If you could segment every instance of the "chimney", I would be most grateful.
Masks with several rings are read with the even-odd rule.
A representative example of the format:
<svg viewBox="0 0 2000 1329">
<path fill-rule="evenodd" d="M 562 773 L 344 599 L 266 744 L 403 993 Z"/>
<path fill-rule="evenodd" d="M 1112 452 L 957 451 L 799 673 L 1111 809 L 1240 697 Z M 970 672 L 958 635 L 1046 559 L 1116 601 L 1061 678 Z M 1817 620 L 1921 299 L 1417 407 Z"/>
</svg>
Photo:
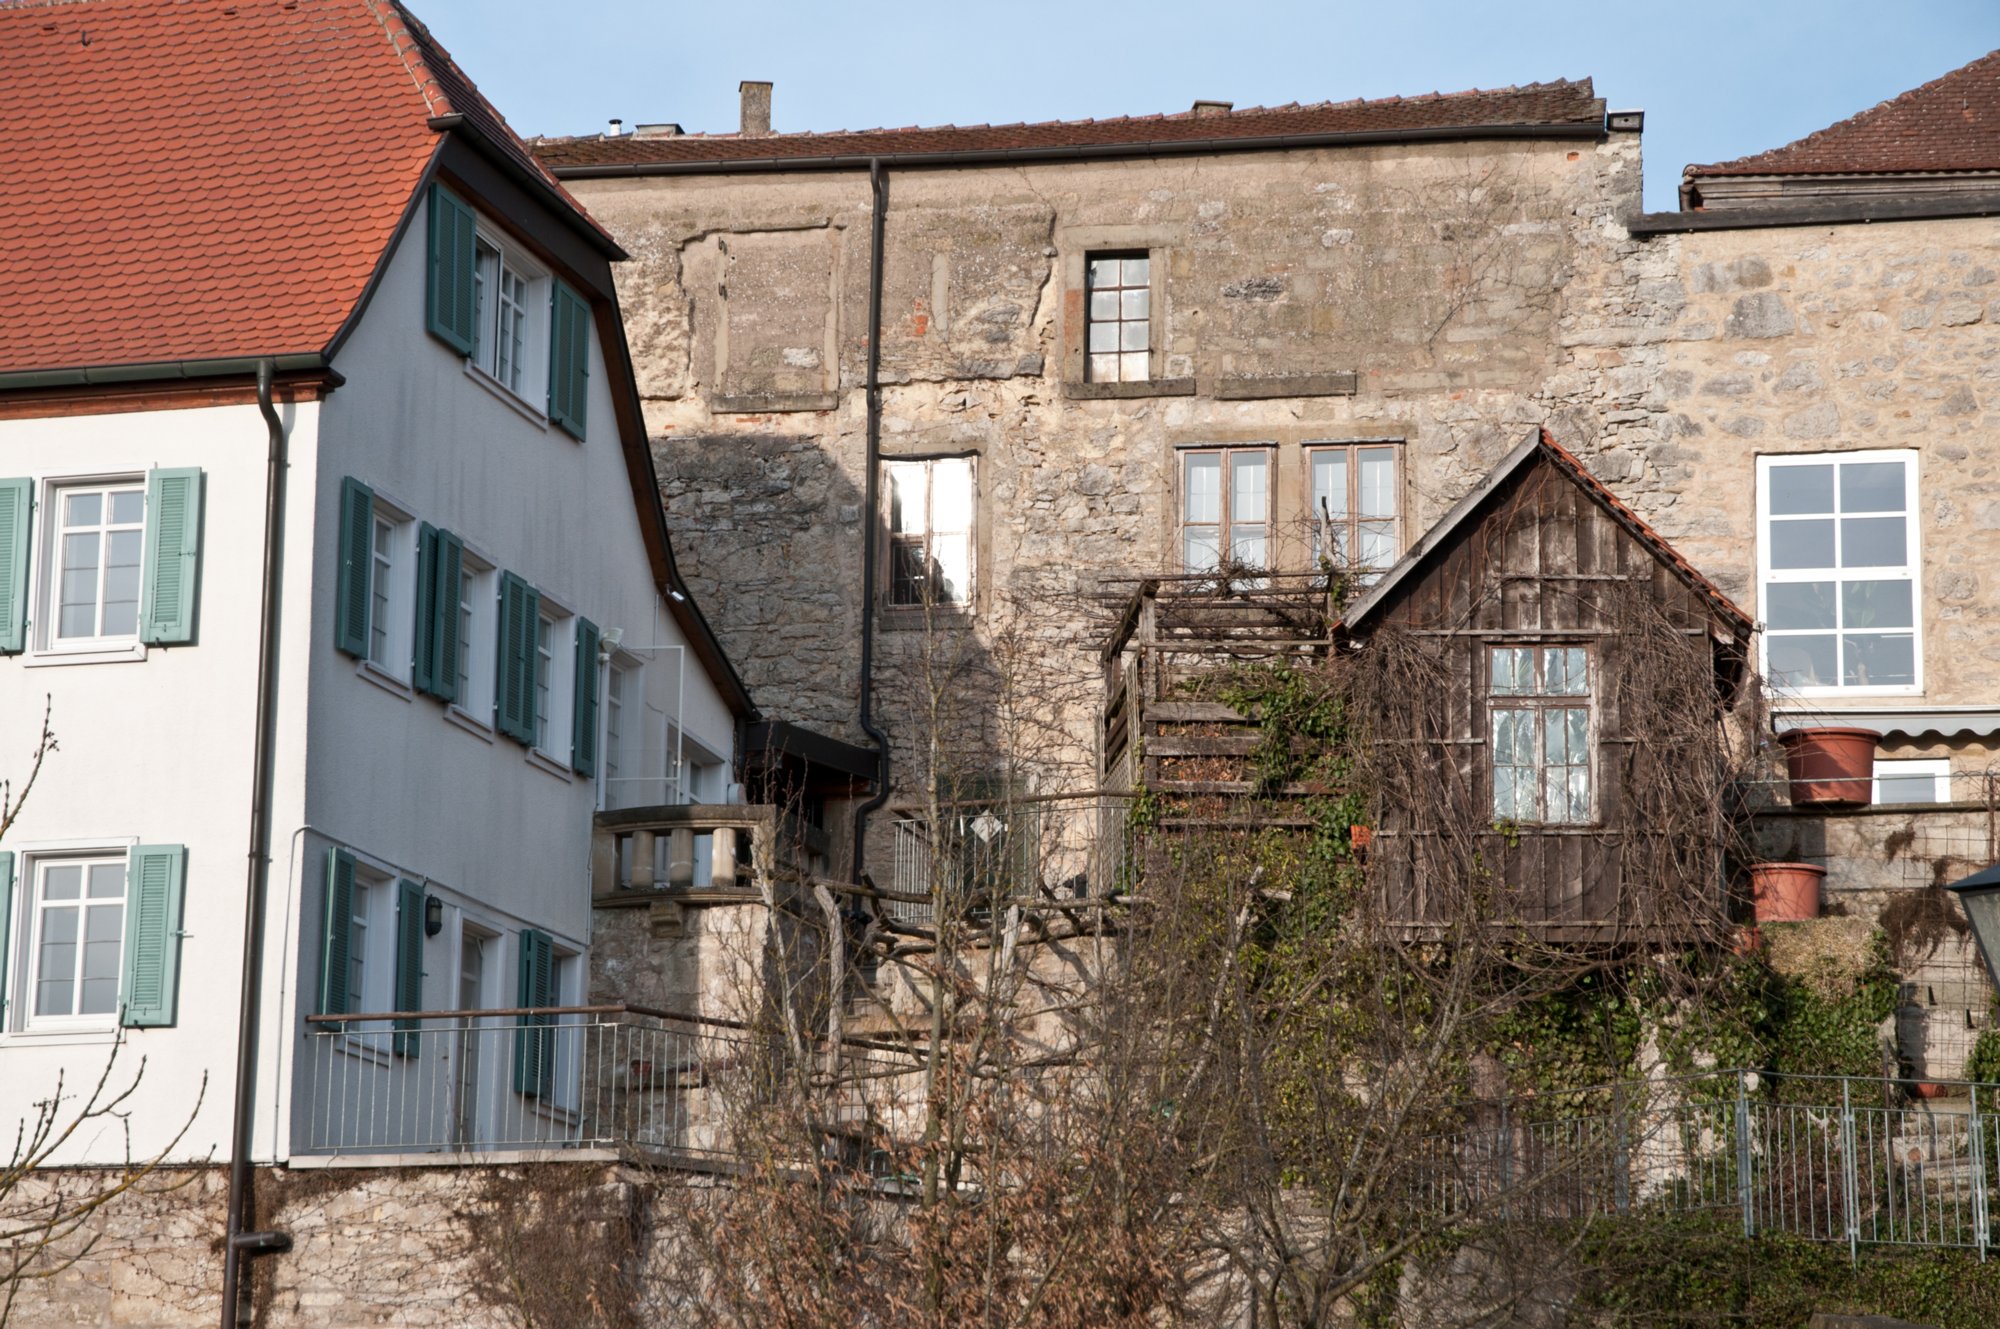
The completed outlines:
<svg viewBox="0 0 2000 1329">
<path fill-rule="evenodd" d="M 1229 113 L 1233 108 L 1233 103 L 1229 101 L 1196 99 L 1192 107 L 1192 114 L 1197 117 L 1205 117 Z"/>
<path fill-rule="evenodd" d="M 608 122 L 608 132 L 606 137 L 615 138 L 622 136 L 623 132 L 623 121 L 619 118 L 611 118 Z"/>
<path fill-rule="evenodd" d="M 741 111 L 740 134 L 745 137 L 770 135 L 771 131 L 771 108 L 773 83 L 766 81 L 742 81 L 739 85 Z"/>
<path fill-rule="evenodd" d="M 641 138 L 675 137 L 683 135 L 682 126 L 676 122 L 657 122 L 653 123 L 641 122 L 635 128 L 635 136 Z"/>
</svg>

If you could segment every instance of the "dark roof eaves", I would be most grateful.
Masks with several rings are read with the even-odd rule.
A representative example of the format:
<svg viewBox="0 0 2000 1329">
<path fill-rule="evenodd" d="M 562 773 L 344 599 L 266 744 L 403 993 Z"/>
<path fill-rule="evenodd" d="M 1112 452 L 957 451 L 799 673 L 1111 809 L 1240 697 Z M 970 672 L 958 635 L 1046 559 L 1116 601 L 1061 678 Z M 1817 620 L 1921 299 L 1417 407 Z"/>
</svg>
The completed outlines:
<svg viewBox="0 0 2000 1329">
<path fill-rule="evenodd" d="M 72 367 L 60 367 L 0 372 L 0 392 L 155 382 L 168 382 L 255 374 L 262 361 L 271 360 L 278 372 L 307 372 L 329 369 L 329 359 L 323 351 L 279 353 L 267 356 L 240 356 L 135 362 Z"/>
<path fill-rule="evenodd" d="M 1926 197 L 1860 198 L 1835 203 L 1763 205 L 1637 214 L 1625 222 L 1629 234 L 1642 237 L 1673 233 L 1980 217 L 2000 215 L 2000 189 Z"/>
<path fill-rule="evenodd" d="M 441 134 L 452 133 L 462 135 L 467 143 L 510 178 L 536 196 L 573 230 L 583 237 L 610 262 L 624 261 L 631 256 L 595 221 L 579 211 L 574 201 L 566 197 L 539 173 L 525 169 L 512 155 L 493 142 L 480 127 L 461 113 L 431 117 L 427 122 L 430 128 Z"/>
<path fill-rule="evenodd" d="M 1508 139 L 1605 139 L 1609 132 L 1601 120 L 1404 128 L 1102 144 L 1071 144 L 971 150 L 827 154 L 786 157 L 740 157 L 564 166 L 544 163 L 558 179 L 745 173 L 778 173 L 818 170 L 865 170 L 878 161 L 906 166 L 1005 165 L 1027 161 L 1094 160 L 1356 146 L 1396 143 Z"/>
</svg>

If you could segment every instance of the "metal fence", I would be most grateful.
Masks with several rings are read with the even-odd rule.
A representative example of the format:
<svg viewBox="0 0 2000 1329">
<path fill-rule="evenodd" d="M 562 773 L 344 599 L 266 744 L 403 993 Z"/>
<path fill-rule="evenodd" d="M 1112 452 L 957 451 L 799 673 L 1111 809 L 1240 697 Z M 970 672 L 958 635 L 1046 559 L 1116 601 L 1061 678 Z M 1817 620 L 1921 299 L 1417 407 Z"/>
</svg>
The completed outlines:
<svg viewBox="0 0 2000 1329">
<path fill-rule="evenodd" d="M 909 1062 L 846 1049 L 830 1077 L 818 1051 L 795 1057 L 780 1039 L 616 1007 L 570 1007 L 495 1011 L 322 1017 L 309 1027 L 296 1114 L 297 1152 L 308 1154 L 474 1154 L 623 1148 L 721 1159 L 741 1152 L 736 1130 L 748 1105 L 777 1101 L 794 1085 L 818 1079 L 844 1088 L 822 1096 L 816 1121 L 832 1147 L 865 1151 L 872 1140 L 906 1128 Z"/>
<path fill-rule="evenodd" d="M 1054 902 L 1105 898 L 1117 887 L 1126 862 L 1128 798 L 1093 793 L 1080 797 L 1046 796 L 975 806 L 949 806 L 936 818 L 903 818 L 893 822 L 892 888 L 896 895 L 929 897 L 925 904 L 907 899 L 882 901 L 883 912 L 900 923 L 928 926 L 938 900 L 952 901 L 960 909 L 975 910 L 1022 902 Z"/>
<path fill-rule="evenodd" d="M 2000 1085 L 1957 1085 L 1954 1099 L 1908 1100 L 1893 1080 L 1786 1076 L 1775 1083 L 1752 1072 L 1724 1072 L 1705 1076 L 1642 1082 L 1590 1091 L 1604 1110 L 1570 1115 L 1495 1103 L 1478 1108 L 1472 1125 L 1426 1142 L 1420 1167 L 1422 1202 L 1447 1216 L 1567 1219 L 1606 1215 L 1714 1213 L 1739 1222 L 1746 1237 L 1768 1232 L 1837 1243 L 1961 1247 L 1985 1253 L 1991 1242 L 1989 1202 L 2000 1182 Z"/>
</svg>

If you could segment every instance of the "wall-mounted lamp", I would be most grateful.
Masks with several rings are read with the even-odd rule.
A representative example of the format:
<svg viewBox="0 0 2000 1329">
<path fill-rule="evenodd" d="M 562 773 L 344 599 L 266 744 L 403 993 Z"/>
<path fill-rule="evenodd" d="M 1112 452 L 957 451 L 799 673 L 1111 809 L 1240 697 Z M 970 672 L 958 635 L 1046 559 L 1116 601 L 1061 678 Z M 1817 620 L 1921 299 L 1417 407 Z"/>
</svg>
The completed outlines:
<svg viewBox="0 0 2000 1329">
<path fill-rule="evenodd" d="M 424 932 L 426 937 L 436 937 L 443 929 L 443 901 L 433 893 L 426 896 L 424 908 Z"/>
</svg>

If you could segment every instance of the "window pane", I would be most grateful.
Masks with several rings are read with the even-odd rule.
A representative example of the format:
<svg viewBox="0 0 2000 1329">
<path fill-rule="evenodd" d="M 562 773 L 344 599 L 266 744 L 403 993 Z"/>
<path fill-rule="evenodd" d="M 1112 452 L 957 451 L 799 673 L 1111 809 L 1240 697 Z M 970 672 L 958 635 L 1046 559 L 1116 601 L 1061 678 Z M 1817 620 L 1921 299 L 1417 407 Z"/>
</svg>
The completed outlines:
<svg viewBox="0 0 2000 1329">
<path fill-rule="evenodd" d="M 1348 505 L 1347 457 L 1344 452 L 1325 450 L 1311 454 L 1312 509 L 1316 519 L 1324 512 L 1337 519 L 1347 515 Z"/>
<path fill-rule="evenodd" d="M 90 865 L 88 891 L 89 897 L 93 899 L 122 898 L 124 894 L 126 871 L 124 865 L 116 863 L 101 863 Z"/>
<path fill-rule="evenodd" d="M 1568 815 L 1563 820 L 1573 823 L 1584 823 L 1590 820 L 1590 772 L 1587 764 L 1568 767 L 1563 775 L 1568 787 Z"/>
<path fill-rule="evenodd" d="M 1385 569 L 1396 561 L 1396 543 L 1393 523 L 1361 522 L 1358 529 L 1358 547 L 1356 551 L 1356 561 L 1368 567 Z"/>
<path fill-rule="evenodd" d="M 1119 284 L 1119 272 L 1120 260 L 1113 258 L 1094 258 L 1088 262 L 1088 284 L 1093 288 L 1104 286 L 1115 286 Z"/>
<path fill-rule="evenodd" d="M 1940 786 L 1947 783 L 1932 774 L 1885 774 L 1883 766 L 1877 766 L 1875 803 L 1881 804 L 1934 803 L 1948 800 L 1940 797 Z"/>
<path fill-rule="evenodd" d="M 1828 568 L 1834 566 L 1834 522 L 1830 519 L 1796 521 L 1770 522 L 1770 565 L 1775 569 Z"/>
<path fill-rule="evenodd" d="M 1830 513 L 1833 509 L 1833 464 L 1771 466 L 1768 473 L 1770 510 L 1773 515 Z"/>
<path fill-rule="evenodd" d="M 1143 382 L 1149 379 L 1148 353 L 1144 351 L 1122 353 L 1119 358 L 1119 370 L 1122 381 L 1133 382 Z"/>
<path fill-rule="evenodd" d="M 1584 649 L 1579 648 L 1544 648 L 1542 652 L 1542 665 L 1543 675 L 1541 692 L 1551 695 L 1583 695 L 1587 693 L 1587 668 Z"/>
<path fill-rule="evenodd" d="M 1519 772 L 1516 768 L 1496 765 L 1493 774 L 1493 816 L 1496 821 L 1517 820 L 1524 819 L 1520 808 L 1520 790 L 1518 786 Z"/>
<path fill-rule="evenodd" d="M 88 637 L 96 635 L 99 536 L 95 533 L 65 535 L 62 544 L 62 566 L 59 591 L 58 633 L 60 637 Z"/>
<path fill-rule="evenodd" d="M 1231 557 L 1234 562 L 1254 568 L 1262 568 L 1268 565 L 1265 526 L 1233 525 L 1231 529 Z"/>
<path fill-rule="evenodd" d="M 926 526 L 926 507 L 922 466 L 903 464 L 892 464 L 889 468 L 891 495 L 890 531 L 895 534 L 921 534 Z"/>
<path fill-rule="evenodd" d="M 1528 648 L 1495 648 L 1491 654 L 1491 689 L 1495 695 L 1524 695 L 1532 692 L 1533 686 L 1531 655 Z"/>
<path fill-rule="evenodd" d="M 1091 294 L 1090 301 L 1089 316 L 1092 321 L 1105 321 L 1118 319 L 1120 307 L 1120 295 L 1116 290 L 1109 291 L 1096 291 Z"/>
<path fill-rule="evenodd" d="M 1149 282 L 1149 259 L 1145 257 L 1125 258 L 1122 263 L 1122 284 L 1129 286 L 1146 286 Z"/>
<path fill-rule="evenodd" d="M 87 526 L 100 524 L 102 511 L 102 494 L 92 491 L 66 495 L 64 509 L 64 524 L 68 526 Z"/>
<path fill-rule="evenodd" d="M 965 603 L 969 597 L 970 574 L 969 553 L 969 537 L 964 534 L 933 537 L 932 546 L 937 584 L 934 594 L 938 603 Z"/>
<path fill-rule="evenodd" d="M 106 537 L 106 556 L 102 635 L 109 636 L 131 635 L 137 633 L 142 534 L 135 530 L 109 532 Z"/>
<path fill-rule="evenodd" d="M 1088 372 L 1089 379 L 1094 382 L 1118 382 L 1118 356 L 1114 354 L 1094 354 L 1089 357 Z"/>
<path fill-rule="evenodd" d="M 35 1015 L 68 1015 L 73 1013 L 73 987 L 76 964 L 78 910 L 74 905 L 43 909 L 41 916 L 42 934 L 37 956 L 37 974 Z"/>
<path fill-rule="evenodd" d="M 1220 456 L 1215 454 L 1189 454 L 1186 460 L 1186 477 L 1184 507 L 1184 520 L 1188 522 L 1217 523 L 1221 517 L 1220 492 L 1221 481 Z"/>
<path fill-rule="evenodd" d="M 1197 572 L 1212 570 L 1219 565 L 1219 527 L 1209 526 L 1205 527 L 1187 527 L 1184 533 L 1184 566 L 1186 571 Z"/>
<path fill-rule="evenodd" d="M 1842 512 L 1901 512 L 1906 508 L 1905 493 L 1906 466 L 1901 462 L 1843 463 L 1839 468 L 1840 503 Z"/>
<path fill-rule="evenodd" d="M 1089 330 L 1087 350 L 1094 353 L 1116 351 L 1119 347 L 1119 325 L 1115 322 L 1099 322 L 1090 324 Z"/>
<path fill-rule="evenodd" d="M 1149 323 L 1142 321 L 1130 321 L 1119 325 L 1120 336 L 1119 349 L 1126 352 L 1145 351 L 1149 346 Z"/>
<path fill-rule="evenodd" d="M 86 909 L 82 962 L 82 981 L 76 1013 L 85 1015 L 114 1013 L 117 1007 L 121 942 L 123 927 L 123 906 L 119 903 L 97 905 Z"/>
<path fill-rule="evenodd" d="M 1362 516 L 1393 517 L 1397 513 L 1394 450 L 1387 448 L 1363 448 L 1358 451 L 1359 497 L 1359 511 Z"/>
<path fill-rule="evenodd" d="M 1253 523 L 1262 522 L 1268 513 L 1267 458 L 1262 452 L 1238 452 L 1231 455 L 1231 521 Z"/>
<path fill-rule="evenodd" d="M 1841 545 L 1842 567 L 1867 567 L 1900 566 L 1905 563 L 1907 553 L 1905 517 L 1844 518 L 1841 522 Z"/>
<path fill-rule="evenodd" d="M 112 505 L 112 522 L 119 524 L 136 524 L 142 522 L 144 503 L 143 491 L 134 489 L 114 492 L 111 497 Z"/>
<path fill-rule="evenodd" d="M 1150 298 L 1150 290 L 1144 287 L 1136 289 L 1126 289 L 1120 294 L 1118 313 L 1123 319 L 1144 321 L 1149 318 Z"/>
<path fill-rule="evenodd" d="M 1844 670 L 1842 681 L 1848 686 L 1906 686 L 1914 683 L 1914 642 L 1911 634 L 1848 634 L 1843 637 Z"/>
<path fill-rule="evenodd" d="M 915 540 L 896 540 L 891 546 L 891 602 L 900 605 L 914 605 L 923 603 L 924 585 L 924 559 L 922 542 Z"/>
<path fill-rule="evenodd" d="M 1589 749 L 1589 710 L 1582 708 L 1572 708 L 1563 712 L 1567 718 L 1567 740 L 1566 749 L 1571 765 L 1587 765 Z"/>
<path fill-rule="evenodd" d="M 1566 709 L 1550 708 L 1540 712 L 1544 761 L 1546 765 L 1554 766 L 1567 765 L 1571 760 L 1567 743 L 1567 718 L 1569 713 Z"/>
<path fill-rule="evenodd" d="M 1776 629 L 1835 628 L 1835 582 L 1807 582 L 1803 583 L 1768 583 L 1765 589 L 1765 616 L 1768 627 Z"/>
<path fill-rule="evenodd" d="M 1770 636 L 1767 647 L 1770 680 L 1775 686 L 1787 688 L 1833 686 L 1838 680 L 1836 665 L 1836 637 L 1828 635 Z"/>
<path fill-rule="evenodd" d="M 1842 626 L 1849 629 L 1911 628 L 1913 623 L 1912 582 L 1900 580 L 1846 582 L 1842 587 Z"/>
<path fill-rule="evenodd" d="M 1535 710 L 1500 709 L 1495 711 L 1495 760 L 1506 765 L 1529 767 L 1536 765 L 1536 753 Z"/>
<path fill-rule="evenodd" d="M 931 530 L 941 532 L 968 532 L 972 526 L 972 462 L 964 458 L 941 460 L 932 463 L 931 486 L 932 513 Z"/>
<path fill-rule="evenodd" d="M 78 898 L 82 887 L 83 868 L 79 865 L 55 865 L 45 869 L 43 897 L 47 900 L 74 900 Z"/>
</svg>

